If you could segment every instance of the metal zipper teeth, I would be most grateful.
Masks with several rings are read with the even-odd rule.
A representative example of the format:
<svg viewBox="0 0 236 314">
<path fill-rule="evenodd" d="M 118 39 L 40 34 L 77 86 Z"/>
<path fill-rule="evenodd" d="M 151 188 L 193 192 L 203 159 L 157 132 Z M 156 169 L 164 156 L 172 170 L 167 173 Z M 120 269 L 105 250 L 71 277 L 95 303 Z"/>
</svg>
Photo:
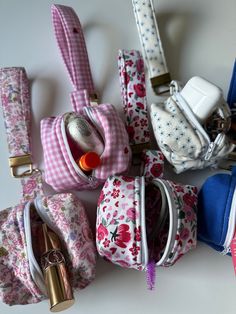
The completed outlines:
<svg viewBox="0 0 236 314">
<path fill-rule="evenodd" d="M 177 213 L 175 209 L 174 205 L 170 196 L 170 194 L 169 190 L 167 186 L 164 182 L 159 179 L 155 179 L 155 181 L 162 185 L 166 194 L 167 201 L 169 210 L 169 229 L 167 241 L 165 250 L 161 258 L 156 264 L 156 266 L 160 266 L 164 264 L 168 259 L 169 255 L 171 252 L 173 248 L 175 242 L 175 238 L 177 231 Z"/>
<path fill-rule="evenodd" d="M 236 190 L 235 188 L 231 205 L 230 213 L 229 217 L 228 228 L 224 244 L 224 249 L 222 252 L 223 255 L 227 254 L 230 250 L 230 245 L 234 235 L 236 222 Z"/>
<path fill-rule="evenodd" d="M 174 96 L 176 101 L 179 106 L 187 115 L 193 126 L 196 127 L 201 134 L 207 142 L 209 146 L 204 155 L 205 155 L 205 159 L 208 160 L 210 159 L 214 151 L 216 146 L 221 139 L 222 136 L 219 134 L 214 142 L 211 142 L 209 137 L 199 122 L 194 115 L 186 102 L 180 93 L 175 93 Z"/>
<path fill-rule="evenodd" d="M 23 217 L 24 221 L 26 244 L 27 255 L 29 260 L 29 264 L 30 272 L 34 282 L 40 290 L 44 295 L 47 295 L 47 292 L 46 287 L 44 282 L 44 278 L 40 267 L 35 257 L 32 246 L 31 226 L 30 219 L 30 207 L 31 203 L 29 202 L 25 205 L 24 211 L 24 215 Z"/>
<path fill-rule="evenodd" d="M 79 167 L 76 163 L 71 153 L 69 145 L 67 139 L 66 132 L 65 128 L 64 117 L 66 114 L 64 114 L 61 123 L 61 129 L 63 141 L 65 145 L 68 156 L 73 167 L 76 172 L 81 179 L 87 183 L 90 183 L 90 185 L 92 180 L 93 182 L 97 179 L 92 175 L 90 176 L 86 176 L 82 170 Z"/>
</svg>

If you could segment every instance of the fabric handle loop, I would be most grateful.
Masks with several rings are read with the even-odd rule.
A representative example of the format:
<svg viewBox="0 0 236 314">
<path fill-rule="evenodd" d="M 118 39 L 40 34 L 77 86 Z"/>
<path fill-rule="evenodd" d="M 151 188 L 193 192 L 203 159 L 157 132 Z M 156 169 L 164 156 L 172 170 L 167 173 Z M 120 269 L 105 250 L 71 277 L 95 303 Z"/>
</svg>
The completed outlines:
<svg viewBox="0 0 236 314">
<path fill-rule="evenodd" d="M 133 8 L 138 31 L 144 57 L 147 65 L 149 76 L 150 81 L 153 88 L 156 94 L 161 94 L 169 90 L 169 84 L 171 81 L 170 73 L 169 73 L 165 56 L 161 40 L 159 31 L 152 0 L 132 0 Z"/>
<path fill-rule="evenodd" d="M 61 5 L 52 5 L 52 18 L 54 29 L 54 31 L 58 46 L 75 92 L 72 93 L 72 100 L 76 98 L 82 98 L 82 100 L 86 90 L 90 94 L 94 94 L 94 86 L 91 73 L 87 51 L 84 37 L 81 25 L 79 19 L 74 10 L 70 7 L 65 6 Z M 79 93 L 80 96 L 78 97 L 73 96 L 73 93 Z M 72 105 L 74 106 L 73 101 L 72 101 Z"/>
<path fill-rule="evenodd" d="M 7 137 L 9 153 L 10 157 L 16 157 L 20 156 L 31 155 L 30 132 L 30 121 L 31 117 L 30 104 L 30 97 L 29 84 L 25 69 L 21 67 L 9 67 L 7 68 L 3 68 L 0 70 L 1 82 L 1 98 L 3 114 L 5 125 Z"/>
<path fill-rule="evenodd" d="M 120 82 L 121 91 L 123 103 L 124 112 L 126 120 L 126 126 L 127 132 L 129 136 L 129 140 L 132 150 L 134 154 L 138 154 L 150 146 L 150 134 L 148 121 L 146 93 L 145 80 L 144 65 L 142 57 L 139 51 L 133 50 L 119 50 L 118 58 L 118 62 Z"/>
<path fill-rule="evenodd" d="M 40 171 L 33 167 L 33 163 L 31 149 L 31 137 L 30 133 L 31 121 L 31 113 L 30 90 L 29 81 L 25 69 L 22 67 L 9 67 L 7 68 L 1 68 L 0 73 L 1 100 L 7 138 L 9 154 L 9 163 L 11 170 L 12 176 L 16 178 L 21 178 L 22 192 L 22 197 L 21 202 L 27 201 L 38 195 L 43 195 L 42 182 L 42 175 Z M 28 166 L 28 170 L 24 169 Z"/>
</svg>

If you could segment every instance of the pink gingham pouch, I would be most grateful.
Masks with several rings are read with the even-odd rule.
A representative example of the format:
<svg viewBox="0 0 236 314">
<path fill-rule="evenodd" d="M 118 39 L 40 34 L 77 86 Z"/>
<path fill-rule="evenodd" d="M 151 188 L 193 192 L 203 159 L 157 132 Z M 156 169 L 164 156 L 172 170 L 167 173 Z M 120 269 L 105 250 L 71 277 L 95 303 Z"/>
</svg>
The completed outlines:
<svg viewBox="0 0 236 314">
<path fill-rule="evenodd" d="M 131 158 L 131 153 L 128 136 L 123 122 L 114 108 L 111 104 L 97 104 L 95 98 L 94 86 L 91 74 L 85 41 L 79 19 L 73 9 L 69 7 L 61 5 L 52 5 L 52 17 L 55 35 L 58 45 L 60 51 L 74 89 L 70 96 L 70 98 L 74 112 L 86 119 L 94 128 L 103 140 L 104 150 L 100 157 L 101 163 L 95 170 L 88 174 L 82 171 L 72 155 L 65 128 L 65 119 L 68 113 L 55 117 L 44 118 L 41 122 L 41 139 L 44 153 L 45 171 L 45 181 L 57 191 L 92 189 L 96 188 L 106 180 L 108 176 L 115 174 L 124 173 L 129 169 Z"/>
<path fill-rule="evenodd" d="M 37 230 L 44 221 L 59 237 L 63 246 L 63 253 L 65 257 L 71 285 L 73 289 L 83 289 L 95 278 L 96 253 L 96 249 L 87 217 L 83 204 L 72 193 L 64 193 L 45 197 L 40 191 L 36 191 L 41 184 L 41 176 L 37 173 L 23 182 L 23 192 L 24 198 L 19 205 L 0 211 L 0 297 L 3 302 L 9 305 L 14 305 L 36 303 L 41 301 L 47 298 L 45 283 L 40 265 L 37 246 L 40 242 L 38 236 Z M 35 194 L 39 195 L 35 198 Z"/>
<path fill-rule="evenodd" d="M 46 182 L 52 186 L 57 191 L 91 189 L 96 188 L 107 179 L 108 175 L 125 172 L 130 164 L 130 151 L 127 134 L 122 121 L 118 116 L 113 106 L 109 104 L 104 104 L 94 107 L 83 107 L 78 114 L 83 116 L 99 130 L 99 133 L 104 140 L 104 151 L 100 157 L 101 161 L 100 165 L 88 175 L 82 171 L 75 161 L 71 152 L 65 129 L 65 118 L 67 114 L 56 117 L 46 118 L 41 121 L 41 139 L 44 151 L 45 177 Z"/>
<path fill-rule="evenodd" d="M 152 275 L 154 266 L 172 266 L 178 259 L 196 246 L 196 235 L 197 220 L 196 215 L 197 195 L 197 191 L 196 187 L 175 183 L 171 181 L 155 177 L 151 180 L 147 179 L 143 176 L 132 177 L 126 176 L 111 176 L 107 180 L 101 192 L 98 204 L 97 212 L 96 235 L 96 243 L 99 254 L 115 264 L 125 267 L 148 271 L 147 275 L 151 277 L 148 282 L 151 287 L 154 279 Z"/>
</svg>

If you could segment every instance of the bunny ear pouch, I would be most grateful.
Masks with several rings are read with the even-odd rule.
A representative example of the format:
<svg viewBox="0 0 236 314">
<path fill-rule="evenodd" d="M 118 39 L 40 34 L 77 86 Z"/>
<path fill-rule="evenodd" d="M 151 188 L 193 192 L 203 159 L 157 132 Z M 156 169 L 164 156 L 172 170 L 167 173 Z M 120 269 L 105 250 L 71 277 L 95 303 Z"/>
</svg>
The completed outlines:
<svg viewBox="0 0 236 314">
<path fill-rule="evenodd" d="M 31 116 L 29 82 L 24 68 L 11 67 L 0 69 L 1 97 L 3 113 L 6 129 L 8 145 L 10 156 L 9 161 L 13 177 L 21 178 L 22 190 L 22 198 L 18 205 L 0 211 L 0 297 L 2 301 L 10 305 L 35 303 L 48 298 L 45 282 L 40 264 L 39 247 L 41 242 L 37 231 L 41 228 L 43 223 L 50 227 L 62 241 L 62 248 L 68 268 L 70 285 L 75 289 L 83 289 L 95 278 L 96 251 L 90 226 L 84 206 L 76 196 L 70 193 L 65 193 L 47 196 L 43 193 L 41 172 L 34 167 L 32 158 L 30 128 Z"/>
<path fill-rule="evenodd" d="M 138 270 L 147 270 L 149 288 L 153 288 L 154 280 L 154 268 L 158 266 L 172 266 L 178 259 L 196 246 L 197 228 L 196 212 L 197 200 L 197 188 L 193 186 L 180 184 L 167 180 L 161 178 L 162 174 L 164 157 L 161 152 L 147 151 L 144 155 L 145 164 L 144 167 L 144 175 L 135 177 L 127 176 L 110 176 L 105 183 L 100 195 L 97 211 L 96 236 L 97 249 L 100 255 L 113 263 L 123 267 L 132 268 Z M 160 169 L 157 173 L 156 169 Z"/>
</svg>

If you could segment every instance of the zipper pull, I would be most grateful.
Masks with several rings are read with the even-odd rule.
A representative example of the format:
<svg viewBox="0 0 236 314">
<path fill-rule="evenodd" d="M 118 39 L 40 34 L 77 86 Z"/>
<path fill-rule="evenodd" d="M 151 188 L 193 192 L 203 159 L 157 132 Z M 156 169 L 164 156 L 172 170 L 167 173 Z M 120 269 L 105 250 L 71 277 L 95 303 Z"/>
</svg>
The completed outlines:
<svg viewBox="0 0 236 314">
<path fill-rule="evenodd" d="M 211 158 L 215 148 L 215 143 L 213 142 L 212 141 L 209 145 L 208 149 L 205 155 L 205 158 L 203 159 L 208 160 Z"/>
<path fill-rule="evenodd" d="M 146 279 L 148 290 L 154 290 L 155 286 L 156 273 L 155 268 L 156 266 L 154 261 L 152 260 L 151 262 L 150 260 L 147 266 L 146 273 Z"/>
</svg>

